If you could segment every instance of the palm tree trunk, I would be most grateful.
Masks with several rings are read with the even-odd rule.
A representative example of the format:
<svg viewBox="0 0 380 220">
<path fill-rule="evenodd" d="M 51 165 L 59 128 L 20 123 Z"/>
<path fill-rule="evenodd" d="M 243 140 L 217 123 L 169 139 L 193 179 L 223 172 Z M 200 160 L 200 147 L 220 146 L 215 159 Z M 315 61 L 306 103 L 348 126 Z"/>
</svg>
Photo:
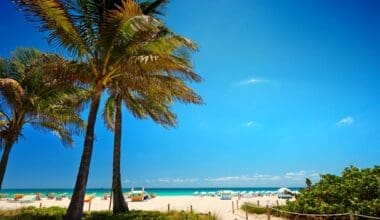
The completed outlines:
<svg viewBox="0 0 380 220">
<path fill-rule="evenodd" d="M 11 149 L 15 141 L 11 140 L 7 140 L 5 144 L 4 150 L 1 158 L 0 165 L 0 190 L 2 189 L 2 185 L 4 177 L 6 170 L 7 165 L 9 156 L 10 154 Z"/>
<path fill-rule="evenodd" d="M 122 118 L 122 114 L 121 109 L 122 101 L 120 97 L 116 97 L 116 103 L 115 126 L 114 141 L 113 164 L 113 176 L 112 180 L 113 200 L 113 212 L 116 213 L 121 213 L 128 212 L 129 210 L 126 202 L 123 195 L 122 191 L 121 178 L 120 170 L 121 148 L 121 142 Z"/>
<path fill-rule="evenodd" d="M 92 98 L 90 110 L 88 117 L 88 121 L 85 138 L 84 145 L 79 169 L 74 190 L 65 218 L 65 220 L 78 220 L 82 219 L 84 202 L 85 193 L 88 177 L 93 148 L 94 134 L 94 129 L 101 96 L 103 90 L 103 86 L 97 86 L 95 93 Z"/>
</svg>

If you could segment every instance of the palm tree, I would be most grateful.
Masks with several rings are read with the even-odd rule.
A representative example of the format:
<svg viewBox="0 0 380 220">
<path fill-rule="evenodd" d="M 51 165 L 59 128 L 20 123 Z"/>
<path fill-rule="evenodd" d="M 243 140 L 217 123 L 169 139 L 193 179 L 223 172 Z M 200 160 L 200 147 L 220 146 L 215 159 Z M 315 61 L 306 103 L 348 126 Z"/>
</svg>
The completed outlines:
<svg viewBox="0 0 380 220">
<path fill-rule="evenodd" d="M 144 118 L 149 117 L 165 127 L 176 126 L 176 118 L 175 114 L 171 112 L 170 107 L 175 100 L 178 100 L 185 103 L 192 103 L 199 104 L 202 102 L 200 97 L 192 90 L 186 86 L 182 79 L 175 77 L 149 74 L 149 76 L 139 74 L 136 76 L 130 75 L 121 86 L 116 85 L 110 91 L 110 95 L 106 103 L 103 115 L 105 121 L 108 128 L 114 132 L 113 174 L 112 182 L 113 202 L 113 213 L 128 212 L 128 207 L 123 196 L 122 191 L 120 169 L 122 125 L 122 113 L 121 109 L 123 101 L 133 115 L 138 118 Z M 137 84 L 138 86 L 133 86 Z"/>
<path fill-rule="evenodd" d="M 7 165 L 9 155 L 13 146 L 22 134 L 23 127 L 27 124 L 51 132 L 60 138 L 65 145 L 73 145 L 72 133 L 79 132 L 83 123 L 78 114 L 78 108 L 80 103 L 78 98 L 85 93 L 80 89 L 61 80 L 56 80 L 53 74 L 68 65 L 66 61 L 56 55 L 50 54 L 44 54 L 34 49 L 17 49 L 8 60 L 1 60 L 0 65 L 0 146 L 3 150 L 3 152 L 0 163 L 0 188 L 1 188 Z"/>
<path fill-rule="evenodd" d="M 88 72 L 81 74 L 88 74 L 92 80 L 90 85 L 93 90 L 89 112 L 82 156 L 72 198 L 65 219 L 81 219 L 83 212 L 83 204 L 93 148 L 94 134 L 94 128 L 102 94 L 119 76 L 129 74 L 125 69 L 131 63 L 136 63 L 142 71 L 148 69 L 154 71 L 157 63 L 164 63 L 168 70 L 166 75 L 177 76 L 177 72 L 172 72 L 169 67 L 175 63 L 185 62 L 175 56 L 154 56 L 148 53 L 150 48 L 143 54 L 135 54 L 135 48 L 141 46 L 147 38 L 151 49 L 156 46 L 156 50 L 164 50 L 172 48 L 173 44 L 158 40 L 152 39 L 152 35 L 158 37 L 161 32 L 163 24 L 160 20 L 144 14 L 139 4 L 133 0 L 77 0 L 73 1 L 59 0 L 19 0 L 15 3 L 27 14 L 30 20 L 38 25 L 40 29 L 49 32 L 48 41 L 71 52 L 76 58 L 87 65 Z M 200 79 L 192 70 L 185 65 L 181 65 L 182 73 L 180 77 L 195 80 Z M 170 32 L 170 37 L 173 42 L 192 48 L 194 43 Z"/>
<path fill-rule="evenodd" d="M 112 181 L 113 203 L 113 213 L 119 213 L 129 211 L 122 192 L 120 168 L 121 148 L 122 114 L 121 107 L 123 100 L 128 108 L 134 116 L 141 118 L 150 117 L 156 122 L 166 127 L 175 126 L 176 122 L 176 118 L 169 108 L 173 101 L 176 99 L 183 102 L 201 104 L 201 99 L 194 91 L 187 87 L 180 78 L 162 75 L 161 73 L 169 70 L 181 72 L 183 64 L 191 69 L 190 62 L 183 53 L 176 56 L 183 62 L 174 63 L 169 69 L 164 63 L 159 70 L 161 63 L 156 64 L 154 73 L 149 72 L 150 69 L 145 70 L 146 72 L 136 74 L 136 70 L 141 69 L 133 63 L 129 63 L 128 77 L 121 75 L 123 78 L 118 80 L 110 90 L 110 95 L 107 101 L 103 116 L 107 126 L 110 130 L 114 131 L 113 173 Z M 172 45 L 170 50 L 150 50 L 149 54 L 157 56 L 172 56 L 181 49 L 184 49 L 183 45 L 170 40 L 170 36 L 166 39 L 167 29 L 163 27 L 158 38 L 157 34 L 153 33 L 150 40 L 162 40 Z M 156 0 L 154 1 L 148 1 L 140 2 L 140 6 L 144 14 L 153 16 L 158 15 L 164 15 L 160 9 L 169 1 L 165 0 Z M 143 54 L 147 52 L 144 46 L 149 39 L 145 38 L 143 44 L 138 44 L 135 49 L 135 54 Z M 194 49 L 196 45 L 192 45 Z"/>
</svg>

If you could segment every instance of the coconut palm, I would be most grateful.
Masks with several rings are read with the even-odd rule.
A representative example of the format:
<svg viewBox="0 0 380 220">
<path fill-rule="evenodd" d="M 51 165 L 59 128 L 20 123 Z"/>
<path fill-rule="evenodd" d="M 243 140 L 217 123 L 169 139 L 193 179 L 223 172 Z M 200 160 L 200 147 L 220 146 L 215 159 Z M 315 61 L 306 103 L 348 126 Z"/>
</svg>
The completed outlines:
<svg viewBox="0 0 380 220">
<path fill-rule="evenodd" d="M 103 114 L 107 127 L 114 132 L 113 172 L 112 184 L 113 200 L 113 212 L 117 213 L 129 211 L 122 192 L 120 168 L 121 148 L 122 114 L 121 107 L 123 100 L 128 108 L 134 116 L 141 118 L 150 117 L 156 122 L 166 127 L 175 126 L 176 122 L 176 118 L 169 108 L 173 101 L 177 100 L 188 103 L 201 103 L 201 99 L 194 91 L 187 87 L 180 78 L 162 75 L 162 72 L 169 71 L 181 71 L 183 65 L 187 65 L 188 69 L 192 67 L 183 53 L 176 56 L 183 62 L 173 63 L 169 70 L 165 64 L 160 69 L 160 63 L 156 64 L 154 73 L 149 69 L 145 72 L 136 73 L 140 68 L 135 62 L 129 63 L 128 74 L 122 75 L 116 82 L 110 90 L 110 95 L 106 103 L 105 110 Z M 153 33 L 150 39 L 145 38 L 142 44 L 135 44 L 135 54 L 147 54 L 147 48 L 144 48 L 147 41 L 152 40 L 158 42 L 159 39 L 171 44 L 171 49 L 164 50 L 150 49 L 149 54 L 156 56 L 172 56 L 181 49 L 184 49 L 183 44 L 176 44 L 175 39 L 171 41 L 170 36 L 165 36 L 167 29 L 163 27 L 160 34 Z M 165 0 L 156 0 L 154 1 L 145 1 L 140 3 L 143 13 L 147 15 L 164 15 L 160 9 L 168 2 Z"/>
<path fill-rule="evenodd" d="M 80 104 L 79 97 L 85 93 L 79 88 L 77 88 L 72 84 L 54 78 L 54 73 L 60 69 L 65 68 L 68 64 L 64 59 L 52 54 L 44 54 L 34 49 L 17 49 L 8 60 L 1 60 L 0 66 L 0 146 L 3 150 L 2 158 L 0 162 L 0 188 L 1 188 L 9 156 L 12 148 L 22 134 L 23 127 L 27 124 L 37 128 L 43 129 L 58 136 L 65 145 L 73 145 L 72 133 L 79 132 L 83 123 L 78 114 L 78 108 Z"/>
<path fill-rule="evenodd" d="M 139 4 L 133 0 L 104 1 L 96 0 L 46 0 L 42 1 L 36 0 L 19 0 L 15 2 L 40 29 L 49 32 L 48 38 L 49 42 L 66 49 L 80 61 L 87 64 L 91 81 L 92 93 L 82 156 L 72 198 L 65 219 L 81 219 L 83 212 L 83 204 L 93 148 L 94 134 L 94 128 L 99 107 L 100 99 L 104 90 L 111 86 L 118 76 L 128 74 L 125 70 L 129 63 L 135 62 L 142 71 L 149 69 L 153 72 L 159 63 L 164 63 L 168 70 L 165 74 L 195 80 L 199 78 L 185 63 L 181 66 L 181 74 L 171 71 L 169 67 L 175 63 L 186 62 L 175 56 L 154 56 L 148 53 L 140 54 L 134 53 L 136 47 L 141 46 L 146 38 L 151 48 L 164 50 L 173 46 L 164 40 L 155 40 L 152 36 L 159 36 L 163 25 L 161 21 L 153 17 L 144 14 Z M 177 44 L 181 44 L 194 49 L 193 43 L 186 39 L 171 33 L 170 38 Z"/>
<path fill-rule="evenodd" d="M 155 122 L 167 127 L 176 125 L 176 116 L 170 109 L 171 104 L 176 100 L 186 103 L 192 103 L 201 104 L 201 98 L 192 90 L 186 86 L 182 79 L 175 77 L 148 74 L 149 76 L 139 74 L 135 76 L 130 72 L 129 76 L 121 86 L 116 85 L 110 91 L 110 95 L 106 103 L 103 115 L 105 121 L 108 128 L 114 132 L 113 174 L 112 182 L 113 200 L 113 209 L 114 213 L 124 212 L 128 211 L 128 207 L 124 199 L 122 192 L 120 171 L 122 118 L 122 114 L 121 107 L 123 102 L 133 115 L 138 118 L 144 118 L 148 117 L 152 118 Z"/>
</svg>

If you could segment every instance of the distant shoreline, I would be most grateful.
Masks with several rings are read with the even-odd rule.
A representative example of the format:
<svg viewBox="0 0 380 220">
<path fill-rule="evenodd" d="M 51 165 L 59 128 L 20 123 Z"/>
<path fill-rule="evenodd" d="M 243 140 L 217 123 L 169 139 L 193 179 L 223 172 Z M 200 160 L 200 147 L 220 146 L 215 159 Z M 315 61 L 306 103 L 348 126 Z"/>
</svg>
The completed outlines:
<svg viewBox="0 0 380 220">
<path fill-rule="evenodd" d="M 197 189 L 270 189 L 275 189 L 283 187 L 292 188 L 297 188 L 301 189 L 306 187 L 302 186 L 269 186 L 271 187 L 263 186 L 257 186 L 259 187 L 254 186 L 252 187 L 249 186 L 245 187 L 144 187 L 146 189 L 171 189 L 190 189 L 188 190 Z M 60 187 L 54 188 L 56 187 L 48 188 L 31 187 L 29 188 L 4 188 L 0 190 L 0 191 L 5 190 L 56 190 L 69 190 L 73 188 L 68 187 Z M 111 189 L 110 187 L 92 187 L 86 189 L 96 190 L 100 190 Z M 138 186 L 134 186 L 136 187 L 123 187 L 123 189 L 129 189 L 134 188 L 138 189 L 143 187 Z"/>
<path fill-rule="evenodd" d="M 256 193 L 265 194 L 272 194 L 277 192 L 280 187 L 207 187 L 203 188 L 197 187 L 191 188 L 144 188 L 145 192 L 152 193 L 158 196 L 187 196 L 194 195 L 197 191 L 198 193 L 205 192 L 216 192 L 221 190 L 244 191 L 248 192 L 251 191 Z M 0 190 L 0 194 L 7 194 L 7 196 L 11 196 L 15 194 L 33 194 L 40 193 L 44 195 L 51 193 L 60 194 L 64 193 L 69 194 L 73 194 L 73 189 L 69 188 L 22 188 L 18 189 L 4 189 Z M 86 191 L 87 194 L 94 194 L 99 197 L 105 194 L 109 194 L 111 190 L 110 188 L 88 188 Z M 293 191 L 298 191 L 304 187 L 287 187 Z M 127 192 L 131 191 L 131 188 L 123 188 L 123 192 Z M 134 190 L 141 190 L 141 187 L 135 187 Z"/>
</svg>

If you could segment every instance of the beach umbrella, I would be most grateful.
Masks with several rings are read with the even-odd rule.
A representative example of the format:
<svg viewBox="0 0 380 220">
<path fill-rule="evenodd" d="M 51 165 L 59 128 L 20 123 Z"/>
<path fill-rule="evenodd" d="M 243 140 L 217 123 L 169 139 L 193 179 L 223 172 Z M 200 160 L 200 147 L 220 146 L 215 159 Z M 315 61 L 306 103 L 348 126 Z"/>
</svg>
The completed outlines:
<svg viewBox="0 0 380 220">
<path fill-rule="evenodd" d="M 292 192 L 291 191 L 291 190 L 287 188 L 281 188 L 277 191 L 280 193 Z"/>
</svg>

